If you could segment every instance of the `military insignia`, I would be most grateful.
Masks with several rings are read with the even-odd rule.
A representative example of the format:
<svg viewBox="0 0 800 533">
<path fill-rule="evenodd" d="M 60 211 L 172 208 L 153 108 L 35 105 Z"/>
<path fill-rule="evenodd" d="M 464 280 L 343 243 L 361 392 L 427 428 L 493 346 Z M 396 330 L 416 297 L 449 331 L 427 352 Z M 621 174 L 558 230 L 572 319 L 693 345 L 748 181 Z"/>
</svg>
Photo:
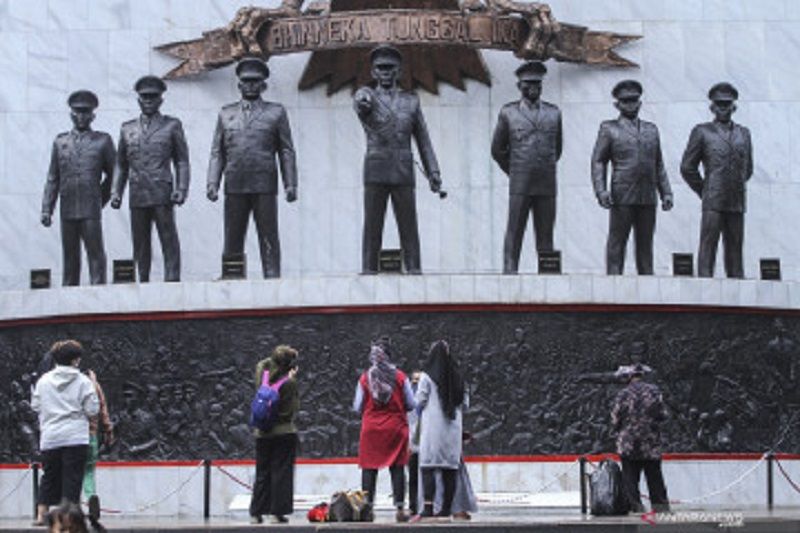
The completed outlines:
<svg viewBox="0 0 800 533">
<path fill-rule="evenodd" d="M 404 68 L 401 83 L 405 88 L 420 87 L 432 93 L 438 93 L 438 82 L 444 82 L 464 91 L 464 79 L 473 79 L 490 86 L 490 78 L 479 49 L 507 50 L 522 60 L 554 60 L 562 62 L 629 67 L 637 65 L 614 52 L 617 46 L 640 38 L 640 36 L 590 30 L 586 27 L 557 21 L 547 4 L 507 0 L 394 0 L 388 3 L 383 0 L 331 0 L 327 2 L 312 2 L 303 10 L 303 0 L 284 0 L 278 8 L 242 7 L 227 26 L 205 32 L 201 38 L 165 44 L 154 48 L 183 61 L 164 76 L 169 80 L 198 74 L 228 65 L 246 56 L 264 57 L 308 51 L 314 52 L 298 84 L 301 91 L 326 82 L 328 95 L 344 88 L 362 85 L 371 79 L 365 49 L 385 42 L 398 47 L 404 55 Z"/>
</svg>

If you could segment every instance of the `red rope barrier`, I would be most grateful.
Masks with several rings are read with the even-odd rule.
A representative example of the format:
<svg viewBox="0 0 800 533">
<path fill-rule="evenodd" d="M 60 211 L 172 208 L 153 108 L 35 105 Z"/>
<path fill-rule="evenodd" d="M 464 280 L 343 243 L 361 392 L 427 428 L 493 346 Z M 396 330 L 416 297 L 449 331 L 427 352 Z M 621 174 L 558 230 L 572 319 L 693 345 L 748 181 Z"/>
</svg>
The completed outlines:
<svg viewBox="0 0 800 533">
<path fill-rule="evenodd" d="M 217 465 L 214 467 L 230 479 L 241 486 L 252 492 L 253 488 L 252 486 L 242 481 L 226 470 L 220 466 Z"/>
<path fill-rule="evenodd" d="M 788 474 L 784 469 L 780 461 L 775 458 L 775 462 L 784 477 L 790 485 L 796 492 L 800 493 L 800 487 L 790 478 Z"/>
</svg>

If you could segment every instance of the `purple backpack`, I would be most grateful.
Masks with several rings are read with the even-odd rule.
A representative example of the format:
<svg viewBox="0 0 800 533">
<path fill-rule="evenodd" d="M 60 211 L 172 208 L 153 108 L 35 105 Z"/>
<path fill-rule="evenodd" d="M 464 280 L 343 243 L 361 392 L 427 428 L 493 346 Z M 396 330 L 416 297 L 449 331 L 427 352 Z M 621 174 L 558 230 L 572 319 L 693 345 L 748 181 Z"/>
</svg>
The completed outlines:
<svg viewBox="0 0 800 533">
<path fill-rule="evenodd" d="M 262 377 L 262 382 L 251 404 L 250 426 L 258 429 L 267 433 L 272 428 L 277 420 L 278 410 L 278 406 L 280 398 L 279 388 L 289 379 L 287 375 L 271 385 L 269 383 L 269 371 L 265 370 Z"/>
</svg>

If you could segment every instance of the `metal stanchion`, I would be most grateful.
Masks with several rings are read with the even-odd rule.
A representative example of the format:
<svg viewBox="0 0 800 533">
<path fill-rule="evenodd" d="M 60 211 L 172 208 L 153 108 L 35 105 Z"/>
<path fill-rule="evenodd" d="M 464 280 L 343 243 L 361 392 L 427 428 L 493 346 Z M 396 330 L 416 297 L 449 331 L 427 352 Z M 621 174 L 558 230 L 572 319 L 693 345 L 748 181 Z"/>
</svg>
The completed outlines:
<svg viewBox="0 0 800 533">
<path fill-rule="evenodd" d="M 204 497 L 203 516 L 205 520 L 209 520 L 210 516 L 210 496 L 211 474 L 211 460 L 205 458 L 203 462 L 204 468 Z"/>
<path fill-rule="evenodd" d="M 588 511 L 587 504 L 586 475 L 586 458 L 582 456 L 579 460 L 579 469 L 580 477 L 579 475 L 580 486 L 581 513 L 585 515 Z"/>
<path fill-rule="evenodd" d="M 32 475 L 33 483 L 32 489 L 33 499 L 33 519 L 36 520 L 38 516 L 38 503 L 39 481 L 39 463 L 34 462 L 30 466 L 33 472 L 33 477 Z"/>
<path fill-rule="evenodd" d="M 774 455 L 770 452 L 767 456 L 767 507 L 770 512 L 773 508 L 774 502 Z"/>
</svg>

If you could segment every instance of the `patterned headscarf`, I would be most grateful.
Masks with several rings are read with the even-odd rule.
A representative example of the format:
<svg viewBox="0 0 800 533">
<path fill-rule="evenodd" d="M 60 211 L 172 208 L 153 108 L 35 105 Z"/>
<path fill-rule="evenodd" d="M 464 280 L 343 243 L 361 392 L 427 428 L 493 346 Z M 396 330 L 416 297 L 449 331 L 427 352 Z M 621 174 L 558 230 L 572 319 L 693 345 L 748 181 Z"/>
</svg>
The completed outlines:
<svg viewBox="0 0 800 533">
<path fill-rule="evenodd" d="M 380 405 L 386 404 L 390 399 L 396 383 L 396 376 L 397 368 L 390 362 L 386 351 L 380 346 L 376 344 L 372 346 L 369 356 L 371 366 L 367 372 L 368 387 L 373 400 Z"/>
</svg>

